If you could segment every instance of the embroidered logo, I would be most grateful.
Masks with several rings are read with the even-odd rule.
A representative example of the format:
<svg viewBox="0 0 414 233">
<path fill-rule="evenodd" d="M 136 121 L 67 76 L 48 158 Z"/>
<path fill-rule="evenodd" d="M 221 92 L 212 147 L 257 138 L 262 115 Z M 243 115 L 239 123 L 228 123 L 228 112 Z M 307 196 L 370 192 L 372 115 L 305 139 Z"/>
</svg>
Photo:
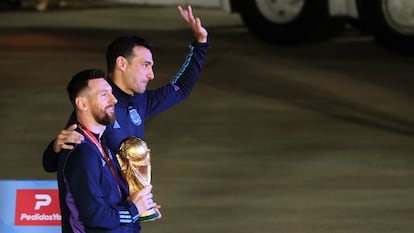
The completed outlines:
<svg viewBox="0 0 414 233">
<path fill-rule="evenodd" d="M 141 125 L 142 121 L 142 120 L 137 110 L 131 106 L 129 106 L 129 115 L 131 120 L 136 126 Z"/>
<path fill-rule="evenodd" d="M 113 125 L 113 128 L 116 129 L 117 129 L 121 128 L 118 122 L 117 123 L 116 119 Z"/>
</svg>

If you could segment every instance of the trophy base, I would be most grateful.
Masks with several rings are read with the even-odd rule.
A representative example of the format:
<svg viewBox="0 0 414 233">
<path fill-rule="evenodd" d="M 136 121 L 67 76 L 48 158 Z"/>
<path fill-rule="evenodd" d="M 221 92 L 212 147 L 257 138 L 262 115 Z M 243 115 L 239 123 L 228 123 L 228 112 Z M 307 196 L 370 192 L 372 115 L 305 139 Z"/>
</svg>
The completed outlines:
<svg viewBox="0 0 414 233">
<path fill-rule="evenodd" d="M 154 221 L 157 217 L 158 219 L 158 214 L 154 209 L 150 209 L 139 216 L 139 220 L 137 221 L 141 222 Z"/>
</svg>

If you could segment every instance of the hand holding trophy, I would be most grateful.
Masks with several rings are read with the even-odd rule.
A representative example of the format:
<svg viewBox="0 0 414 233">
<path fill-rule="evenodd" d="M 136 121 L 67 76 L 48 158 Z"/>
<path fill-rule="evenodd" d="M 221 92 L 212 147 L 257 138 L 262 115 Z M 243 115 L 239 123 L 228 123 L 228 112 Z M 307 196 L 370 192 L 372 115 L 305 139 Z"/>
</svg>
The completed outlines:
<svg viewBox="0 0 414 233">
<path fill-rule="evenodd" d="M 117 155 L 117 159 L 121 167 L 121 172 L 128 184 L 130 194 L 133 194 L 142 190 L 151 185 L 151 169 L 150 150 L 147 145 L 146 142 L 139 138 L 134 136 L 130 136 L 122 141 Z M 139 214 L 140 216 L 139 221 L 143 222 L 146 221 L 151 221 L 156 219 L 160 216 L 154 208 L 153 208 Z M 147 188 L 148 192 L 152 190 Z"/>
</svg>

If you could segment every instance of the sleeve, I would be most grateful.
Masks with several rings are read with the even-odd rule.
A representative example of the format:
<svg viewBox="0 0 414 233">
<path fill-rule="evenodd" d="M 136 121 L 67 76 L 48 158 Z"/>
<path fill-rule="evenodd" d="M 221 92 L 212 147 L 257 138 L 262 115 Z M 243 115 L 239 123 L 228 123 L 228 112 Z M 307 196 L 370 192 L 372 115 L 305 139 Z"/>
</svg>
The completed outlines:
<svg viewBox="0 0 414 233">
<path fill-rule="evenodd" d="M 201 43 L 194 41 L 189 47 L 189 51 L 183 64 L 179 71 L 178 71 L 169 84 L 154 90 L 150 90 L 146 92 L 146 110 L 145 118 L 148 118 L 161 112 L 179 103 L 188 97 L 195 84 L 198 79 L 203 66 L 209 45 L 209 43 Z"/>
<path fill-rule="evenodd" d="M 43 154 L 42 161 L 43 167 L 46 172 L 56 172 L 57 170 L 59 156 L 64 156 L 60 154 L 62 153 L 56 153 L 53 148 L 55 140 L 52 140 L 48 145 L 45 150 Z M 76 115 L 74 111 L 73 111 L 67 123 L 67 127 L 72 124 L 76 123 Z M 68 152 L 64 153 L 63 154 L 67 155 Z"/>
<path fill-rule="evenodd" d="M 120 217 L 120 223 L 128 224 L 131 223 L 135 223 L 139 218 L 139 214 L 137 209 L 135 205 L 132 201 L 126 200 L 125 202 L 121 203 L 120 208 L 118 208 L 119 213 Z"/>
<path fill-rule="evenodd" d="M 54 142 L 54 140 L 52 140 L 49 144 L 45 150 L 43 154 L 42 161 L 43 167 L 45 171 L 50 172 L 56 172 L 57 170 L 57 166 L 58 162 L 59 154 L 54 152 L 53 148 Z"/>
<path fill-rule="evenodd" d="M 189 47 L 189 51 L 183 64 L 181 68 L 174 77 L 170 83 L 184 95 L 188 96 L 190 93 L 198 78 L 204 63 L 209 43 L 201 43 L 194 41 Z"/>
<path fill-rule="evenodd" d="M 64 170 L 65 178 L 68 185 L 68 190 L 71 194 L 78 212 L 79 212 L 79 218 L 86 227 L 110 229 L 116 229 L 123 223 L 133 223 L 137 221 L 139 217 L 137 209 L 133 203 L 127 200 L 123 200 L 116 204 L 110 204 L 112 200 L 120 198 L 116 184 L 111 174 L 105 178 L 104 170 L 109 169 L 107 166 L 103 167 L 103 160 L 97 156 L 98 150 L 90 145 L 81 144 L 76 147 L 67 159 Z M 107 198 L 113 198 L 110 200 Z"/>
</svg>

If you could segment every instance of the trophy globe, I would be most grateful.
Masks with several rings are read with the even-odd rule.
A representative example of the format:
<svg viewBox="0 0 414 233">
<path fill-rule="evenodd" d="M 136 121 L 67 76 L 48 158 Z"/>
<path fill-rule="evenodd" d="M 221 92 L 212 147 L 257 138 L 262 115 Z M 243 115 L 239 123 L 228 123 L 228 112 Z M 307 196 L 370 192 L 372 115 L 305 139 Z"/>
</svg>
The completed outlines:
<svg viewBox="0 0 414 233">
<path fill-rule="evenodd" d="M 147 186 L 151 184 L 151 167 L 150 150 L 146 142 L 139 138 L 134 136 L 130 136 L 125 139 L 121 142 L 117 156 L 117 159 L 120 165 L 122 174 L 128 184 L 130 194 L 133 194 L 142 190 Z M 143 213 L 140 213 L 139 221 L 150 221 L 155 219 L 158 217 L 158 213 L 153 209 L 151 209 Z"/>
</svg>

